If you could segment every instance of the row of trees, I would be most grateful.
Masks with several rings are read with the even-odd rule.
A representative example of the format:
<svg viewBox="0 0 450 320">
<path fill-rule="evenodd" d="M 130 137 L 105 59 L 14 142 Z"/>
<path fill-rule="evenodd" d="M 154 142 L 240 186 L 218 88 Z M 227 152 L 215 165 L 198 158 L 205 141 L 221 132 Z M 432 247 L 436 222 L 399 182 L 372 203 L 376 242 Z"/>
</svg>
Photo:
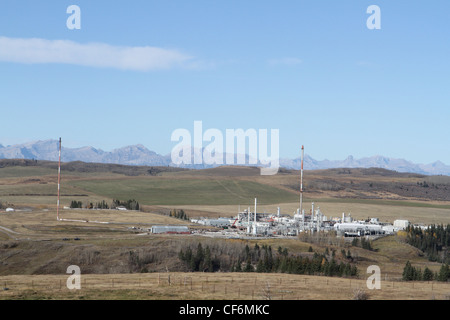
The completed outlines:
<svg viewBox="0 0 450 320">
<path fill-rule="evenodd" d="M 77 201 L 73 200 L 70 205 L 70 208 L 83 208 L 83 203 L 81 201 Z"/>
<path fill-rule="evenodd" d="M 343 249 L 343 260 L 338 261 L 335 250 L 330 253 L 327 246 L 324 255 L 314 252 L 313 256 L 289 255 L 288 249 L 279 247 L 276 254 L 273 253 L 271 246 L 264 245 L 260 247 L 256 244 L 252 251 L 247 245 L 243 254 L 243 259 L 239 258 L 233 266 L 231 271 L 242 272 L 276 273 L 304 274 L 313 275 L 336 276 L 342 277 L 345 276 L 357 276 L 358 272 L 357 267 L 348 262 L 352 260 L 350 252 L 346 253 Z"/>
<path fill-rule="evenodd" d="M 140 206 L 138 202 L 134 199 L 130 199 L 126 201 L 122 201 L 114 199 L 111 205 L 111 209 L 115 209 L 119 207 L 124 207 L 128 210 L 140 210 Z"/>
<path fill-rule="evenodd" d="M 352 240 L 352 246 L 356 246 L 355 247 L 359 246 L 364 249 L 372 251 L 374 250 L 371 244 L 371 241 L 369 240 L 367 240 L 363 237 L 362 236 L 360 240 L 356 237 Z"/>
<path fill-rule="evenodd" d="M 430 185 L 425 181 L 421 182 L 417 182 L 417 185 L 421 187 L 428 188 L 432 188 L 439 189 L 439 186 L 437 184 L 431 183 Z"/>
<path fill-rule="evenodd" d="M 205 248 L 199 243 L 195 252 L 189 247 L 184 251 L 180 249 L 179 258 L 184 264 L 187 270 L 192 272 L 196 271 L 209 272 L 223 271 L 226 272 L 243 272 L 276 273 L 305 274 L 314 275 L 337 276 L 341 277 L 345 276 L 352 277 L 357 276 L 358 272 L 356 265 L 351 265 L 352 258 L 350 252 L 343 252 L 341 261 L 338 261 L 334 250 L 330 255 L 327 247 L 325 254 L 320 254 L 316 252 L 312 256 L 290 255 L 287 249 L 279 247 L 277 252 L 273 252 L 271 246 L 263 245 L 261 248 L 257 243 L 252 250 L 247 244 L 240 255 L 227 257 L 231 260 L 229 269 L 225 270 L 221 265 L 221 261 L 211 250 L 209 246 Z"/>
<path fill-rule="evenodd" d="M 73 200 L 70 205 L 70 208 L 74 208 L 75 209 L 79 208 L 94 209 L 115 209 L 119 207 L 124 207 L 128 210 L 139 210 L 140 206 L 138 202 L 137 201 L 133 199 L 129 199 L 129 200 L 123 202 L 119 200 L 113 200 L 112 204 L 109 206 L 105 200 L 102 201 L 94 204 L 92 202 L 86 205 L 84 205 L 81 201 L 77 201 Z"/>
<path fill-rule="evenodd" d="M 188 270 L 192 272 L 198 271 L 203 272 L 214 272 L 220 270 L 220 261 L 216 257 L 212 257 L 210 248 L 208 245 L 204 250 L 201 244 L 199 242 L 195 254 L 189 246 L 184 253 L 182 249 L 179 253 L 179 259 L 184 262 Z"/>
<path fill-rule="evenodd" d="M 102 202 L 96 203 L 96 208 L 101 209 L 109 209 L 109 207 L 105 200 L 102 200 Z"/>
<path fill-rule="evenodd" d="M 169 214 L 170 217 L 172 217 L 183 220 L 189 220 L 189 218 L 182 208 L 181 210 L 172 209 Z"/>
<path fill-rule="evenodd" d="M 411 226 L 406 229 L 407 234 L 406 238 L 406 242 L 415 247 L 423 251 L 427 256 L 430 261 L 435 261 L 450 264 L 450 257 L 448 252 L 448 248 L 450 245 L 450 225 L 445 226 L 441 225 L 432 225 L 423 231 L 423 228 Z"/>
<path fill-rule="evenodd" d="M 446 282 L 450 279 L 450 269 L 448 264 L 443 264 L 439 272 L 433 272 L 427 267 L 425 267 L 424 271 L 417 267 L 413 267 L 408 260 L 403 270 L 402 279 L 405 281 L 432 281 L 434 280 Z"/>
</svg>

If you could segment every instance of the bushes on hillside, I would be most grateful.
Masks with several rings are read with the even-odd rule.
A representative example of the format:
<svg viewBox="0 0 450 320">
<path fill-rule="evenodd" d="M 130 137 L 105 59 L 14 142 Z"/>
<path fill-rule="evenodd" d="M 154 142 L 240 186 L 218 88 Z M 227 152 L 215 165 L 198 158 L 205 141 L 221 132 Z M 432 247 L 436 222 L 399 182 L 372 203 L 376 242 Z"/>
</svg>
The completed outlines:
<svg viewBox="0 0 450 320">
<path fill-rule="evenodd" d="M 172 209 L 169 214 L 170 217 L 172 217 L 183 220 L 189 220 L 189 218 L 184 211 L 184 210 L 181 209 L 181 210 Z"/>
<path fill-rule="evenodd" d="M 435 261 L 450 264 L 450 256 L 447 248 L 450 246 L 450 225 L 445 226 L 441 225 L 432 225 L 425 229 L 412 226 L 408 227 L 406 231 L 407 233 L 406 242 L 415 247 L 423 251 L 427 256 L 430 261 Z"/>
<path fill-rule="evenodd" d="M 407 281 L 431 281 L 435 280 L 439 281 L 446 282 L 450 280 L 450 269 L 448 264 L 443 264 L 441 267 L 439 272 L 433 273 L 427 266 L 422 273 L 421 268 L 413 267 L 410 262 L 411 261 L 407 261 L 402 274 L 402 280 Z"/>
<path fill-rule="evenodd" d="M 282 273 L 350 277 L 357 276 L 358 272 L 356 265 L 352 265 L 347 261 L 352 260 L 349 252 L 344 254 L 344 260 L 337 261 L 334 254 L 330 257 L 329 255 L 315 252 L 312 257 L 308 256 L 295 255 L 289 254 L 287 249 L 279 247 L 277 252 L 273 252 L 271 246 L 264 245 L 261 247 L 257 244 L 251 249 L 247 244 L 239 255 L 219 256 L 212 252 L 211 248 L 207 246 L 205 249 L 199 243 L 195 252 L 189 247 L 179 252 L 179 258 L 184 264 L 188 271 L 197 271 L 212 272 L 220 270 L 226 272 L 247 272 L 270 273 Z M 223 261 L 228 261 L 228 268 L 224 266 Z"/>
</svg>

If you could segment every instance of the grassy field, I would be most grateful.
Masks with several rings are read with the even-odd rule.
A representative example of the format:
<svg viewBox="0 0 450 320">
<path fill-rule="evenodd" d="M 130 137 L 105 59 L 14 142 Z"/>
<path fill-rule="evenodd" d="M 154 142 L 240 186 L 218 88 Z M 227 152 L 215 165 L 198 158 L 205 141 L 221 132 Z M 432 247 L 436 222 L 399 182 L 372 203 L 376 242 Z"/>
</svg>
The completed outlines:
<svg viewBox="0 0 450 320">
<path fill-rule="evenodd" d="M 371 300 L 415 300 L 450 299 L 450 286 L 444 283 L 422 282 L 405 283 L 389 281 L 382 281 L 380 290 L 367 290 L 366 280 L 359 280 L 338 278 L 280 274 L 257 274 L 235 273 L 210 274 L 206 273 L 172 273 L 95 275 L 81 275 L 81 290 L 69 290 L 66 285 L 69 275 L 25 276 L 0 276 L 0 284 L 9 290 L 0 291 L 0 299 L 29 300 L 71 300 L 75 299 L 82 300 L 206 300 L 348 300 L 354 299 L 356 290 L 363 290 Z"/>
<path fill-rule="evenodd" d="M 296 198 L 295 194 L 270 186 L 255 182 L 227 179 L 192 179 L 186 178 L 176 179 L 158 178 L 143 178 L 112 180 L 71 181 L 69 185 L 109 198 L 117 198 L 136 199 L 141 203 L 147 205 L 223 205 L 231 203 L 245 203 L 257 196 L 264 198 L 266 203 L 273 203 L 281 201 L 285 202 L 292 201 Z"/>
<path fill-rule="evenodd" d="M 60 219 L 65 219 L 69 221 L 56 221 L 56 210 L 47 210 L 28 212 L 24 212 L 6 213 L 0 214 L 0 226 L 5 227 L 11 231 L 10 233 L 0 229 L 0 233 L 5 237 L 5 234 L 14 239 L 46 239 L 63 238 L 68 235 L 72 236 L 77 235 L 82 237 L 91 236 L 105 236 L 113 231 L 117 234 L 127 235 L 131 234 L 129 228 L 133 226 L 142 226 L 142 228 L 148 228 L 153 225 L 187 225 L 188 222 L 163 215 L 144 212 L 132 211 L 104 210 L 73 210 L 60 210 Z"/>
</svg>

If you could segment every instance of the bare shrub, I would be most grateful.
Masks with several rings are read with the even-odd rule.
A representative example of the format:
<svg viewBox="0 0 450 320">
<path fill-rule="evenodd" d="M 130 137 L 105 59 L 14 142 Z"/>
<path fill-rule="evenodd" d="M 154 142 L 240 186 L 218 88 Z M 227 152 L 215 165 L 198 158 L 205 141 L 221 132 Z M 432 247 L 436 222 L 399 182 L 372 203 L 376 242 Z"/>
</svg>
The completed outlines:
<svg viewBox="0 0 450 320">
<path fill-rule="evenodd" d="M 262 291 L 262 298 L 265 300 L 272 300 L 272 296 L 271 289 L 269 282 L 266 282 L 266 284 Z"/>
<path fill-rule="evenodd" d="M 358 288 L 353 291 L 353 299 L 351 300 L 369 300 L 369 295 L 365 290 Z"/>
</svg>

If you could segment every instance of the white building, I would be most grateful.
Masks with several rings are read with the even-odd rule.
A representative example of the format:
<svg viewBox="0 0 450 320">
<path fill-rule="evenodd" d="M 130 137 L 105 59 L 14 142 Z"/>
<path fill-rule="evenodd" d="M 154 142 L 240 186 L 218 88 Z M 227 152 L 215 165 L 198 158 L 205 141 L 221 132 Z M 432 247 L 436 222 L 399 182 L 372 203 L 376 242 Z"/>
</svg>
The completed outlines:
<svg viewBox="0 0 450 320">
<path fill-rule="evenodd" d="M 173 234 L 189 234 L 190 232 L 188 227 L 186 226 L 152 226 L 149 230 L 151 233 L 156 234 L 166 233 Z"/>
<path fill-rule="evenodd" d="M 395 220 L 393 224 L 394 228 L 396 228 L 398 230 L 405 230 L 410 224 L 411 223 L 407 220 Z"/>
<path fill-rule="evenodd" d="M 383 224 L 382 229 L 386 234 L 391 234 L 395 233 L 395 227 L 392 225 L 384 225 Z"/>
</svg>

